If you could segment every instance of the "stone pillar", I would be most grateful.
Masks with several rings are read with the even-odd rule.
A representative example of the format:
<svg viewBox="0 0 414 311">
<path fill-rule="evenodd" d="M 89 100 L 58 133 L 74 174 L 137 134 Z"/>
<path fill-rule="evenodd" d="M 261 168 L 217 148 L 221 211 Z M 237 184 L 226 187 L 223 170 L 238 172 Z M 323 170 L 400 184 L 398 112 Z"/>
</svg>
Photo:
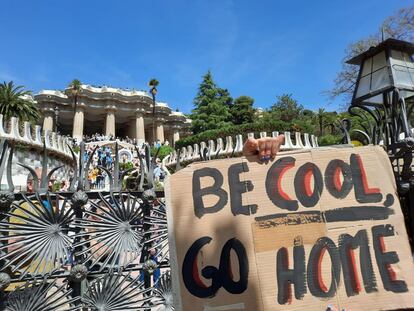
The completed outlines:
<svg viewBox="0 0 414 311">
<path fill-rule="evenodd" d="M 112 107 L 106 109 L 107 113 L 106 118 L 106 124 L 105 135 L 107 136 L 111 136 L 111 134 L 114 138 L 116 133 L 115 130 L 116 123 L 115 120 L 115 113 L 116 109 Z"/>
<path fill-rule="evenodd" d="M 175 144 L 180 138 L 179 130 L 178 129 L 174 129 L 173 132 L 173 141 L 172 143 L 175 147 Z"/>
<path fill-rule="evenodd" d="M 54 120 L 54 116 L 53 111 L 43 111 L 44 116 L 43 125 L 43 131 L 44 131 L 48 130 L 53 131 Z"/>
<path fill-rule="evenodd" d="M 135 127 L 135 136 L 138 145 L 142 145 L 145 141 L 145 133 L 144 120 L 143 113 L 139 112 L 136 112 Z"/>
<path fill-rule="evenodd" d="M 156 141 L 159 141 L 160 143 L 164 143 L 164 130 L 163 123 L 159 121 L 155 123 L 156 127 Z"/>
<path fill-rule="evenodd" d="M 78 105 L 76 109 L 74 118 L 73 125 L 72 137 L 77 139 L 78 141 L 82 141 L 83 139 L 84 119 L 84 111 L 83 107 Z"/>
</svg>

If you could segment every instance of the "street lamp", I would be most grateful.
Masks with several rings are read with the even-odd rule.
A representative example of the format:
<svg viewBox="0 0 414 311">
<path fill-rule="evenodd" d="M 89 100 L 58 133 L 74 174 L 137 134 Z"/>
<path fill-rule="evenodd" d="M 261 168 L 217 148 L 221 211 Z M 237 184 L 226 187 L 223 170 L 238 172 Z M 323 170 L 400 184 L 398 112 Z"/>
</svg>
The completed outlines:
<svg viewBox="0 0 414 311">
<path fill-rule="evenodd" d="M 54 132 L 57 133 L 58 129 L 58 123 L 59 111 L 59 107 L 57 106 L 56 105 L 54 109 L 55 123 Z"/>
<path fill-rule="evenodd" d="M 413 60 L 414 44 L 407 42 L 390 38 L 347 61 L 347 63 L 360 66 L 358 75 L 349 112 L 362 118 L 368 126 L 364 125 L 366 134 L 373 144 L 383 145 L 387 152 L 394 170 L 399 195 L 402 206 L 408 220 L 408 226 L 413 236 L 414 230 L 414 207 L 414 191 L 414 178 L 411 167 L 413 158 L 414 146 L 414 136 L 409 117 L 414 107 L 414 64 Z"/>
<path fill-rule="evenodd" d="M 373 144 L 383 144 L 387 150 L 393 150 L 398 143 L 403 139 L 410 141 L 414 144 L 414 138 L 408 116 L 413 107 L 414 93 L 414 63 L 412 57 L 414 53 L 414 44 L 407 42 L 390 38 L 347 61 L 347 63 L 360 66 L 351 105 L 349 109 L 351 114 L 357 114 L 357 110 L 362 110 L 369 114 L 371 119 L 375 120 L 376 124 L 369 128 L 371 140 Z"/>
<path fill-rule="evenodd" d="M 347 61 L 347 63 L 360 66 L 359 74 L 353 96 L 352 105 L 362 103 L 372 105 L 376 105 L 389 104 L 389 100 L 385 97 L 391 92 L 398 89 L 400 93 L 400 97 L 405 99 L 414 96 L 414 63 L 412 57 L 414 50 L 414 44 L 390 38 L 376 46 L 371 48 L 365 52 Z"/>
<path fill-rule="evenodd" d="M 152 114 L 152 136 L 154 143 L 156 138 L 155 123 L 155 112 L 156 102 L 155 97 L 157 93 L 157 87 L 159 83 L 159 81 L 155 79 L 151 79 L 149 83 L 150 88 L 150 92 L 152 96 L 153 105 Z"/>
</svg>

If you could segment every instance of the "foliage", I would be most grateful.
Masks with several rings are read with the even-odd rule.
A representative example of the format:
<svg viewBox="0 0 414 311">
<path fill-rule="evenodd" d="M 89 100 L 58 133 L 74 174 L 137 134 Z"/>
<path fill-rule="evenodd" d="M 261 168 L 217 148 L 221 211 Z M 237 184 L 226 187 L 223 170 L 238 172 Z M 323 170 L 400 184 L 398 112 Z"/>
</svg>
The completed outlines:
<svg viewBox="0 0 414 311">
<path fill-rule="evenodd" d="M 23 86 L 16 86 L 13 81 L 7 82 L 3 82 L 0 86 L 0 112 L 7 121 L 12 117 L 16 117 L 22 121 L 31 121 L 35 122 L 39 120 L 40 116 L 39 110 L 35 102 L 27 99 L 24 97 L 31 95 L 31 91 L 25 91 Z"/>
<path fill-rule="evenodd" d="M 151 88 L 156 87 L 159 85 L 159 81 L 156 79 L 154 78 L 149 81 L 149 85 Z"/>
<path fill-rule="evenodd" d="M 157 86 L 159 85 L 159 81 L 156 79 L 154 78 L 149 81 L 150 91 L 153 96 L 155 96 L 157 93 Z M 155 113 L 155 106 L 153 106 L 153 116 Z"/>
<path fill-rule="evenodd" d="M 207 130 L 225 127 L 231 124 L 229 121 L 230 117 L 229 107 L 231 104 L 232 100 L 228 91 L 217 87 L 213 80 L 212 73 L 208 71 L 200 84 L 198 92 L 194 101 L 194 108 L 191 115 L 192 123 L 192 130 L 194 134 L 197 134 Z"/>
<path fill-rule="evenodd" d="M 238 125 L 234 125 L 212 130 L 205 131 L 201 133 L 184 138 L 176 142 L 175 147 L 178 149 L 189 145 L 198 144 L 201 142 L 207 142 L 210 140 L 214 140 L 218 138 L 222 138 L 224 139 L 228 136 L 234 137 L 239 134 L 243 135 L 244 137 L 249 133 L 254 133 L 258 134 L 264 131 L 269 132 L 277 130 L 280 131 L 294 130 L 291 124 L 280 120 L 272 120 L 268 121 L 263 121 L 252 123 Z"/>
<path fill-rule="evenodd" d="M 174 147 L 173 149 L 170 145 L 164 145 L 162 146 L 161 146 L 157 157 L 161 160 L 162 160 L 168 155 L 172 152 L 174 151 Z M 154 156 L 156 153 L 158 148 L 154 147 L 151 147 L 151 156 Z"/>
<path fill-rule="evenodd" d="M 75 114 L 76 110 L 78 102 L 78 98 L 80 93 L 82 89 L 81 88 L 82 84 L 80 80 L 76 79 L 75 79 L 73 80 L 72 80 L 68 87 L 67 91 L 66 89 L 66 94 L 73 97 L 74 103 L 74 112 Z"/>
<path fill-rule="evenodd" d="M 119 168 L 122 172 L 123 171 L 133 168 L 133 163 L 131 162 L 124 162 L 126 163 L 120 162 L 119 164 Z"/>
<path fill-rule="evenodd" d="M 292 96 L 291 94 L 284 94 L 277 97 L 277 102 L 272 105 L 269 111 L 269 116 L 274 119 L 278 119 L 287 122 L 291 122 L 295 119 L 299 118 L 300 115 L 303 110 L 303 106 L 298 103 Z"/>
<path fill-rule="evenodd" d="M 352 140 L 351 143 L 354 147 L 358 147 L 363 146 L 363 143 L 358 140 Z"/>
<path fill-rule="evenodd" d="M 342 137 L 340 135 L 336 135 L 328 134 L 326 135 L 321 136 L 318 138 L 318 142 L 319 146 L 326 146 L 340 144 L 341 142 Z"/>
<path fill-rule="evenodd" d="M 291 94 L 284 94 L 277 97 L 277 102 L 271 106 L 269 110 L 263 112 L 260 122 L 271 122 L 275 120 L 281 120 L 287 124 L 284 128 L 294 131 L 313 133 L 315 132 L 315 125 L 312 119 L 314 115 L 312 111 L 303 109 L 303 106 L 298 103 L 296 99 L 293 98 Z"/>
<path fill-rule="evenodd" d="M 55 181 L 52 185 L 52 192 L 56 192 L 60 191 L 62 185 L 61 182 L 57 181 Z"/>
<path fill-rule="evenodd" d="M 414 42 L 414 5 L 400 10 L 395 14 L 387 18 L 383 23 L 378 31 L 372 35 L 352 43 L 345 49 L 345 53 L 342 64 L 342 69 L 338 72 L 336 77 L 334 80 L 334 87 L 326 93 L 333 99 L 341 95 L 345 95 L 346 101 L 351 99 L 354 87 L 358 74 L 358 66 L 347 64 L 346 61 L 357 55 L 378 44 L 382 39 L 383 34 L 385 39 L 390 38 L 394 38 L 411 42 Z"/>
<path fill-rule="evenodd" d="M 308 109 L 304 109 L 300 103 L 289 94 L 284 94 L 277 97 L 276 103 L 269 109 L 263 112 L 261 117 L 249 123 L 234 125 L 229 125 L 201 132 L 197 134 L 179 140 L 176 144 L 177 149 L 191 145 L 197 144 L 220 138 L 224 139 L 228 136 L 234 137 L 239 134 L 246 137 L 247 133 L 255 133 L 257 137 L 260 132 L 268 132 L 277 131 L 282 132 L 286 131 L 307 133 L 319 136 L 319 145 L 329 145 L 341 143 L 342 138 L 342 134 L 339 128 L 339 121 L 343 119 L 350 119 L 353 128 L 365 130 L 369 128 L 368 121 L 356 116 L 351 116 L 348 112 L 340 113 L 333 111 L 329 112 L 322 108 L 315 112 Z M 241 100 L 250 104 L 253 100 L 247 97 Z"/>
<path fill-rule="evenodd" d="M 69 92 L 74 96 L 78 95 L 81 90 L 81 86 L 82 84 L 80 80 L 78 79 L 73 79 L 69 85 Z"/>
<path fill-rule="evenodd" d="M 253 107 L 254 99 L 248 96 L 241 96 L 237 98 L 236 98 L 232 104 L 230 106 L 231 121 L 235 124 L 237 124 L 252 123 L 254 120 L 255 110 Z"/>
</svg>

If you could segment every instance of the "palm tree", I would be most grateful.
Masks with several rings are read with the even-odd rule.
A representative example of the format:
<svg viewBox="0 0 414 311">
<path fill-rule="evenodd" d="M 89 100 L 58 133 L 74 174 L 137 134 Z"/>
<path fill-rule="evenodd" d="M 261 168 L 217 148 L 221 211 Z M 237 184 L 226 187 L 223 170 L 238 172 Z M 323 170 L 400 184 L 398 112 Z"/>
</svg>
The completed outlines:
<svg viewBox="0 0 414 311">
<path fill-rule="evenodd" d="M 149 81 L 150 91 L 151 95 L 152 93 L 153 104 L 152 115 L 152 119 L 153 137 L 153 141 L 155 141 L 155 108 L 156 104 L 155 100 L 155 96 L 157 93 L 157 86 L 159 85 L 159 81 L 158 80 L 153 78 Z"/>
<path fill-rule="evenodd" d="M 319 135 L 323 135 L 324 122 L 325 116 L 326 118 L 326 113 L 324 108 L 319 108 L 318 112 L 315 115 L 316 118 L 319 126 Z"/>
<path fill-rule="evenodd" d="M 74 102 L 74 115 L 76 112 L 76 110 L 78 102 L 78 98 L 79 94 L 81 91 L 81 86 L 82 84 L 80 80 L 76 79 L 74 79 L 69 85 L 68 91 L 69 95 L 73 96 Z"/>
<path fill-rule="evenodd" d="M 7 121 L 12 117 L 16 117 L 22 121 L 36 121 L 40 118 L 40 114 L 39 110 L 34 101 L 27 99 L 27 95 L 28 96 L 32 95 L 30 91 L 25 91 L 23 86 L 16 86 L 13 81 L 7 82 L 9 83 L 3 82 L 0 86 L 0 112 Z"/>
<path fill-rule="evenodd" d="M 330 134 L 333 135 L 335 134 L 336 126 L 337 125 L 335 125 L 338 119 L 338 116 L 336 112 L 327 112 L 325 115 L 325 127 L 329 127 L 330 131 Z"/>
</svg>

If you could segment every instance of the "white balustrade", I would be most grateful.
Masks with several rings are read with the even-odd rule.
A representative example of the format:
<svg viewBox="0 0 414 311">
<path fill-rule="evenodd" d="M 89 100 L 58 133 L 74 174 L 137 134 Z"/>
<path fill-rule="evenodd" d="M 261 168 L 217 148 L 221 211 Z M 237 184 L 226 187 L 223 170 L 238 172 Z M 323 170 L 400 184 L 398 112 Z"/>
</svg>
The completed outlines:
<svg viewBox="0 0 414 311">
<path fill-rule="evenodd" d="M 44 134 L 44 140 L 46 148 L 51 149 L 52 147 L 50 140 L 51 131 L 50 130 L 46 130 Z"/>
<path fill-rule="evenodd" d="M 58 150 L 57 141 L 57 134 L 54 132 L 52 132 L 51 135 L 51 144 L 53 149 Z"/>
<path fill-rule="evenodd" d="M 239 154 L 242 152 L 244 143 L 243 136 L 239 134 L 235 138 L 235 144 L 233 147 L 233 137 L 229 136 L 226 137 L 226 142 L 225 146 L 222 138 L 218 138 L 216 142 L 213 140 L 208 141 L 208 146 L 207 159 L 214 158 L 219 150 L 219 155 L 223 155 L 230 156 L 234 154 Z M 295 144 L 292 140 L 292 134 L 288 131 L 284 131 L 285 143 L 281 146 L 281 150 L 309 149 L 318 147 L 318 141 L 316 136 L 304 133 L 302 138 L 301 132 L 295 132 Z M 172 152 L 168 161 L 166 161 L 166 166 L 172 167 L 172 166 L 176 165 L 177 161 L 184 161 L 192 162 L 201 160 L 207 146 L 207 142 L 202 142 L 199 144 L 194 144 L 193 146 L 183 147 L 181 151 L 180 159 L 177 160 L 176 151 Z M 270 136 L 274 138 L 279 136 L 279 131 L 273 131 Z M 261 132 L 259 137 L 263 138 L 267 137 L 267 132 Z M 247 133 L 247 138 L 254 137 L 254 133 Z"/>
<path fill-rule="evenodd" d="M 25 123 L 24 121 L 24 135 L 23 140 L 31 142 L 33 142 L 33 141 L 30 130 L 31 128 L 31 127 L 30 123 L 26 121 Z"/>
<path fill-rule="evenodd" d="M 308 149 L 311 148 L 312 148 L 312 146 L 309 140 L 309 135 L 310 134 L 306 133 L 304 135 L 305 144 L 304 148 Z"/>
<path fill-rule="evenodd" d="M 187 148 L 183 147 L 182 146 L 180 154 L 179 161 L 182 162 L 186 160 L 186 149 Z"/>
<path fill-rule="evenodd" d="M 213 156 L 215 155 L 216 151 L 215 146 L 215 142 L 213 140 L 209 140 L 208 145 L 208 151 L 207 156 L 209 159 Z"/>
<path fill-rule="evenodd" d="M 301 133 L 299 132 L 295 132 L 295 139 L 296 141 L 295 148 L 299 149 L 303 149 L 304 147 L 301 136 Z"/>
<path fill-rule="evenodd" d="M 285 138 L 285 142 L 284 143 L 281 147 L 281 150 L 289 150 L 294 149 L 294 146 L 291 139 L 291 133 L 289 131 L 285 131 L 284 134 Z"/>
<path fill-rule="evenodd" d="M 243 136 L 240 134 L 236 136 L 236 146 L 234 152 L 237 153 L 241 153 L 243 149 Z"/>
<path fill-rule="evenodd" d="M 36 125 L 35 128 L 35 143 L 39 145 L 43 145 L 43 144 L 42 140 L 43 141 L 42 137 L 41 128 L 39 125 Z"/>
<path fill-rule="evenodd" d="M 11 119 L 10 134 L 17 140 L 22 140 L 22 139 L 19 132 L 19 122 L 17 118 L 16 117 L 12 117 Z"/>
<path fill-rule="evenodd" d="M 233 152 L 233 141 L 231 136 L 227 136 L 226 138 L 226 142 L 225 153 L 227 155 L 231 155 Z"/>
<path fill-rule="evenodd" d="M 4 119 L 3 121 L 3 115 L 0 114 L 0 137 L 6 137 L 6 133 L 4 129 L 3 123 Z"/>
<path fill-rule="evenodd" d="M 191 145 L 189 145 L 188 147 L 187 145 L 187 150 L 186 159 L 187 161 L 191 161 L 193 156 L 193 149 Z"/>
<path fill-rule="evenodd" d="M 311 135 L 311 143 L 313 148 L 314 148 L 318 147 L 317 140 L 314 135 Z"/>
<path fill-rule="evenodd" d="M 217 141 L 217 153 L 218 151 L 220 156 L 221 155 L 225 154 L 225 149 L 224 145 L 223 140 L 222 138 L 218 138 Z"/>
<path fill-rule="evenodd" d="M 200 153 L 199 146 L 198 144 L 194 144 L 193 147 L 194 149 L 193 154 L 193 158 L 192 156 L 193 161 L 196 161 L 200 159 Z"/>
<path fill-rule="evenodd" d="M 41 128 L 38 124 L 33 128 L 29 122 L 24 122 L 23 133 L 20 134 L 19 119 L 13 116 L 10 120 L 10 130 L 6 132 L 7 123 L 3 116 L 0 113 L 0 138 L 5 138 L 9 140 L 14 141 L 32 146 L 39 148 L 43 147 L 43 142 L 45 142 L 46 148 L 64 156 L 71 158 L 71 154 L 69 149 L 67 145 L 69 142 L 69 140 L 60 136 L 53 132 L 45 131 L 44 136 L 42 136 Z"/>
</svg>

